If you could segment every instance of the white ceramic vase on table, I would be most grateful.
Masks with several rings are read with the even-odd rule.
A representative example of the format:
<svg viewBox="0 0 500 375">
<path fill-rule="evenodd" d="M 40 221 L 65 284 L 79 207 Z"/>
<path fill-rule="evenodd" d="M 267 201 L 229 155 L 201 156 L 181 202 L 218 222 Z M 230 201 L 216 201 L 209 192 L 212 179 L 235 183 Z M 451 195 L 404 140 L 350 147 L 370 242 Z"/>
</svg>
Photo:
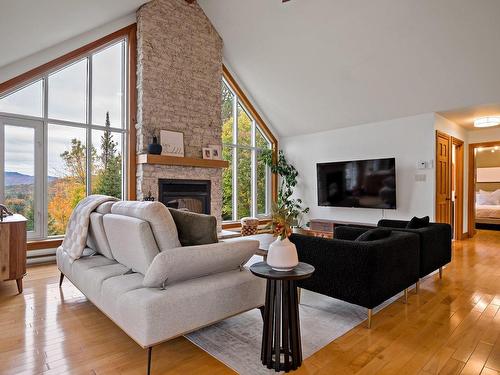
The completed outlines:
<svg viewBox="0 0 500 375">
<path fill-rule="evenodd" d="M 286 236 L 285 239 L 281 239 L 278 237 L 275 241 L 270 244 L 267 255 L 267 264 L 272 268 L 277 271 L 290 271 L 299 264 L 296 246 Z"/>
</svg>

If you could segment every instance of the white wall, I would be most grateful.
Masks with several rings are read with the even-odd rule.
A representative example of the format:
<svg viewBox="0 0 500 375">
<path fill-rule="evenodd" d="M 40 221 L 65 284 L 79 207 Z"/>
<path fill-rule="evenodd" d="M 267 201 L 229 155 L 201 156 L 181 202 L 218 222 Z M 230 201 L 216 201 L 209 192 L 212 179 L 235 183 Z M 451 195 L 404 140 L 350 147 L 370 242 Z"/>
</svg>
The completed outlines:
<svg viewBox="0 0 500 375">
<path fill-rule="evenodd" d="M 425 114 L 318 133 L 289 137 L 281 137 L 281 144 L 286 156 L 299 172 L 299 183 L 296 189 L 296 195 L 304 200 L 306 206 L 311 207 L 309 218 L 322 218 L 375 223 L 384 216 L 388 218 L 408 219 L 414 216 L 422 216 L 429 215 L 433 220 L 434 214 L 434 168 L 417 170 L 417 161 L 434 161 L 435 153 L 434 133 L 435 125 L 434 113 Z M 397 210 L 324 207 L 317 206 L 316 163 L 347 160 L 380 158 L 396 157 Z M 423 175 L 426 181 L 416 181 L 416 175 Z"/>
<path fill-rule="evenodd" d="M 134 13 L 82 34 L 46 49 L 7 65 L 0 68 L 0 82 L 6 81 L 54 59 L 107 35 L 136 22 L 136 15 Z"/>
<path fill-rule="evenodd" d="M 497 126 L 497 127 L 485 129 L 472 130 L 468 132 L 468 137 L 469 143 L 476 143 L 494 141 L 500 141 L 500 126 Z"/>
<path fill-rule="evenodd" d="M 447 119 L 435 113 L 435 129 L 461 140 L 464 141 L 464 150 L 463 148 L 464 156 L 464 173 L 463 190 L 464 194 L 463 219 L 463 233 L 467 232 L 468 228 L 468 177 L 468 138 L 469 138 L 467 129 L 466 129 Z M 434 187 L 435 185 L 435 178 L 434 180 Z M 434 200 L 435 202 L 435 195 Z"/>
</svg>

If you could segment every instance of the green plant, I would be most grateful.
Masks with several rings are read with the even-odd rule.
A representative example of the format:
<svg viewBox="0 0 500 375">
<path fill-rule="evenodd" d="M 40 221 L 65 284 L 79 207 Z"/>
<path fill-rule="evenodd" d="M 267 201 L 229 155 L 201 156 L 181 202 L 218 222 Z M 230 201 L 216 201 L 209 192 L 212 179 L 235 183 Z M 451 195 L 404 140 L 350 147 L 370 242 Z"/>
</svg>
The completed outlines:
<svg viewBox="0 0 500 375">
<path fill-rule="evenodd" d="M 288 216 L 292 219 L 292 226 L 300 226 L 300 216 L 309 212 L 309 207 L 302 207 L 303 203 L 301 199 L 292 199 L 293 191 L 297 183 L 298 172 L 294 166 L 287 161 L 282 150 L 279 150 L 277 158 L 275 158 L 272 150 L 269 149 L 262 152 L 262 158 L 266 164 L 270 167 L 272 173 L 278 174 L 280 178 L 280 183 L 278 191 L 278 195 L 276 204 L 279 210 L 286 210 Z"/>
</svg>

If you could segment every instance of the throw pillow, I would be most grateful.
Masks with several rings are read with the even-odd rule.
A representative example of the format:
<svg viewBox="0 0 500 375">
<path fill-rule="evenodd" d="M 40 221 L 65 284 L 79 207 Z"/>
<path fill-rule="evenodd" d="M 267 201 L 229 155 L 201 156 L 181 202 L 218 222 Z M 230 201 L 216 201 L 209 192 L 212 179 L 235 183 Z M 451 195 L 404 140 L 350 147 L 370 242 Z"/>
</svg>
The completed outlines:
<svg viewBox="0 0 500 375">
<path fill-rule="evenodd" d="M 375 228 L 367 231 L 362 234 L 355 239 L 355 241 L 371 241 L 378 240 L 386 238 L 390 236 L 392 232 L 392 230 L 385 228 Z"/>
<path fill-rule="evenodd" d="M 406 227 L 408 229 L 418 229 L 423 228 L 429 226 L 430 219 L 429 216 L 426 216 L 421 218 L 415 217 L 413 217 L 408 223 Z"/>
<path fill-rule="evenodd" d="M 218 242 L 217 231 L 217 219 L 213 216 L 201 214 L 170 208 L 168 208 L 176 225 L 180 242 L 182 246 L 192 246 L 216 243 Z"/>
</svg>

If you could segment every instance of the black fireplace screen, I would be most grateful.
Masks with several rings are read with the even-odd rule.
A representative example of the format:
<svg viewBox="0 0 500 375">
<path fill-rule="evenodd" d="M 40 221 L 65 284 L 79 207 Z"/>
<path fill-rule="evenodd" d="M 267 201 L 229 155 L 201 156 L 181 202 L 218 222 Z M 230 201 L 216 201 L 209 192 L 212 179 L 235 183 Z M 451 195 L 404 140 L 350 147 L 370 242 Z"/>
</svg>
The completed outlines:
<svg viewBox="0 0 500 375">
<path fill-rule="evenodd" d="M 193 212 L 205 214 L 210 214 L 211 181 L 207 180 L 191 180 L 169 179 L 159 179 L 159 201 L 166 205 L 168 207 L 179 209 L 185 209 Z"/>
</svg>

